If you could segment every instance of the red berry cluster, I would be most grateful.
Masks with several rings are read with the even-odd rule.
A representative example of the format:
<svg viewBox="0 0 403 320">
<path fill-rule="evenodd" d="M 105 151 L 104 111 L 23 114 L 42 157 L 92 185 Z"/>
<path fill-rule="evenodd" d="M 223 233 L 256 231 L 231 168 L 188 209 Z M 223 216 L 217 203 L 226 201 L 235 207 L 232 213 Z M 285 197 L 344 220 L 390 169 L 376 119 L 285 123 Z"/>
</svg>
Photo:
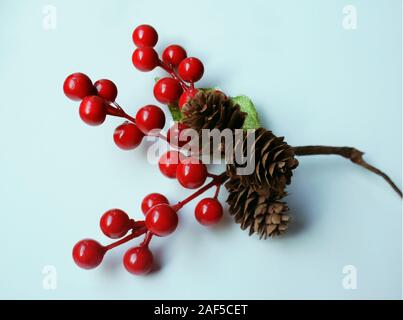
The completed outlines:
<svg viewBox="0 0 403 320">
<path fill-rule="evenodd" d="M 163 104 L 170 104 L 179 101 L 179 107 L 181 107 L 198 92 L 194 87 L 194 83 L 198 81 L 202 78 L 204 71 L 204 67 L 202 63 L 198 58 L 192 57 L 187 57 L 187 53 L 184 48 L 178 45 L 170 45 L 163 50 L 162 57 L 162 61 L 154 48 L 158 40 L 158 35 L 156 31 L 152 26 L 146 25 L 140 25 L 134 30 L 132 38 L 134 43 L 137 47 L 132 56 L 132 62 L 137 69 L 144 72 L 151 71 L 157 67 L 160 67 L 169 73 L 170 77 L 165 77 L 158 80 L 155 84 L 153 92 L 156 99 Z"/>
<path fill-rule="evenodd" d="M 108 210 L 101 218 L 100 225 L 103 234 L 112 239 L 120 239 L 106 247 L 91 239 L 80 240 L 73 248 L 73 258 L 77 265 L 86 269 L 93 269 L 102 262 L 105 252 L 144 234 L 144 239 L 141 244 L 128 250 L 123 259 L 124 266 L 131 274 L 145 274 L 151 270 L 153 262 L 153 255 L 149 248 L 149 244 L 153 236 L 165 237 L 174 232 L 178 224 L 178 211 L 185 205 L 212 187 L 217 187 L 214 197 L 202 199 L 195 207 L 195 219 L 201 224 L 207 226 L 215 224 L 223 217 L 223 207 L 217 199 L 221 184 L 227 179 L 225 174 L 217 175 L 209 174 L 206 166 L 201 160 L 186 156 L 180 150 L 190 139 L 182 141 L 180 137 L 187 127 L 179 123 L 173 125 L 164 136 L 161 132 L 165 125 L 165 114 L 161 108 L 151 104 L 139 108 L 134 118 L 128 115 L 116 101 L 118 91 L 116 85 L 111 81 L 106 79 L 98 80 L 93 84 L 90 78 L 82 73 L 74 73 L 66 78 L 63 88 L 66 96 L 73 100 L 81 100 L 79 111 L 81 119 L 89 125 L 101 125 L 105 120 L 107 115 L 125 118 L 125 122 L 116 128 L 113 137 L 114 141 L 118 147 L 124 150 L 134 149 L 139 145 L 145 135 L 157 136 L 166 140 L 173 149 L 163 154 L 159 160 L 159 169 L 164 176 L 175 179 L 184 187 L 190 189 L 200 189 L 175 205 L 171 205 L 166 197 L 157 193 L 152 193 L 143 199 L 140 207 L 146 219 L 139 221 L 132 219 L 123 211 L 119 209 Z M 154 48 L 158 40 L 158 35 L 154 28 L 148 25 L 141 25 L 134 30 L 132 38 L 136 48 L 132 57 L 133 65 L 141 71 L 150 71 L 157 67 L 162 67 L 170 76 L 159 79 L 155 84 L 153 92 L 155 97 L 160 103 L 167 104 L 177 103 L 182 106 L 197 93 L 194 83 L 201 79 L 205 70 L 199 58 L 187 57 L 186 51 L 179 45 L 171 45 L 165 48 L 161 60 Z M 213 178 L 210 182 L 205 184 L 207 178 Z"/>
</svg>

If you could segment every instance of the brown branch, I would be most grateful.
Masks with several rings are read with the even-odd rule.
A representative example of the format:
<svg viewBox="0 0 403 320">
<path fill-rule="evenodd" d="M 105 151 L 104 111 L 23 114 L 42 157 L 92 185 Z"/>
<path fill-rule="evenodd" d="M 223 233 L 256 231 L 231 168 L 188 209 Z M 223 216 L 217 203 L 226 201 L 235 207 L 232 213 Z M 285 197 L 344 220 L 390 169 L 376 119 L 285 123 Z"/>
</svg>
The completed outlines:
<svg viewBox="0 0 403 320">
<path fill-rule="evenodd" d="M 396 185 L 389 176 L 380 170 L 373 166 L 367 163 L 363 158 L 364 153 L 354 148 L 350 147 L 342 147 L 320 146 L 302 146 L 298 147 L 293 147 L 294 151 L 297 156 L 314 155 L 337 155 L 341 156 L 350 160 L 354 163 L 384 178 L 389 185 L 393 188 L 396 193 L 402 198 L 402 192 Z"/>
</svg>

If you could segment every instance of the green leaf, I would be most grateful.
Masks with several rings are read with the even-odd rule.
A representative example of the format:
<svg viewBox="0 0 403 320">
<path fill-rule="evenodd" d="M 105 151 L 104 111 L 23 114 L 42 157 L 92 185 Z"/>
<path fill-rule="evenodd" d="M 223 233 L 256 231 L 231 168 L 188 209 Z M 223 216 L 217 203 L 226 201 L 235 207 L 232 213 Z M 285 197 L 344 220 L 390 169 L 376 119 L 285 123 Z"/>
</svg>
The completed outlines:
<svg viewBox="0 0 403 320">
<path fill-rule="evenodd" d="M 178 105 L 176 104 L 172 104 L 168 105 L 169 110 L 174 121 L 181 121 L 182 117 L 182 114 L 180 110 Z"/>
<path fill-rule="evenodd" d="M 241 96 L 231 97 L 232 101 L 236 103 L 240 106 L 240 110 L 246 113 L 248 113 L 247 114 L 243 127 L 243 129 L 247 130 L 248 129 L 256 129 L 260 127 L 261 127 L 259 119 L 258 114 L 254 105 L 250 98 L 244 95 L 239 95 Z"/>
</svg>

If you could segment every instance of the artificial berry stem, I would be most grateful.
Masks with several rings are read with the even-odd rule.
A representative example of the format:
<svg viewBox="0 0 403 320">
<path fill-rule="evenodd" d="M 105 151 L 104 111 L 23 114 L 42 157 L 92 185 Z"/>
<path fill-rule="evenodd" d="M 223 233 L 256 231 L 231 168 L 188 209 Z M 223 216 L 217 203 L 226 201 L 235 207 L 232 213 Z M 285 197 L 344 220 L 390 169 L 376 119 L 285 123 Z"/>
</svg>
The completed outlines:
<svg viewBox="0 0 403 320">
<path fill-rule="evenodd" d="M 214 199 L 217 199 L 219 194 L 220 190 L 222 184 L 218 184 L 216 187 L 216 191 L 214 195 Z"/>
<path fill-rule="evenodd" d="M 135 118 L 134 118 L 129 115 L 115 102 L 108 102 L 107 107 L 107 114 L 127 119 L 128 120 L 135 124 L 136 122 Z"/>
<path fill-rule="evenodd" d="M 135 118 L 132 117 L 125 113 L 124 112 L 123 118 L 125 118 L 135 124 L 136 122 Z"/>
<path fill-rule="evenodd" d="M 123 110 L 123 108 L 115 101 L 111 102 L 110 103 L 120 110 L 124 111 Z"/>
<path fill-rule="evenodd" d="M 172 206 L 175 211 L 179 211 L 181 208 L 194 199 L 209 189 L 214 186 L 218 186 L 225 182 L 228 178 L 227 174 L 228 173 L 224 172 L 223 173 L 214 177 L 212 181 L 207 184 L 188 197 L 183 200 Z"/>
<path fill-rule="evenodd" d="M 191 89 L 176 73 L 171 67 L 162 61 L 160 59 L 159 63 L 159 67 L 160 67 L 168 73 L 169 73 L 171 77 L 175 79 L 179 82 L 181 86 L 184 91 L 188 91 Z"/>
<path fill-rule="evenodd" d="M 136 124 L 136 119 L 127 114 L 121 106 L 117 103 L 108 101 L 107 104 L 107 113 L 110 115 L 119 117 L 124 118 L 128 120 L 134 124 Z M 167 141 L 167 137 L 160 133 L 159 132 L 156 136 L 162 139 L 163 140 Z"/>
<path fill-rule="evenodd" d="M 123 238 L 117 241 L 106 246 L 105 247 L 105 251 L 111 250 L 112 249 L 133 239 L 147 232 L 147 228 L 144 226 L 140 228 L 135 230 L 133 229 L 131 233 Z"/>
<path fill-rule="evenodd" d="M 134 231 L 138 229 L 142 229 L 141 228 L 145 227 L 145 221 L 135 221 L 134 219 L 130 219 L 130 228 Z"/>
<path fill-rule="evenodd" d="M 153 234 L 149 231 L 148 231 L 145 236 L 144 240 L 143 241 L 140 245 L 140 246 L 144 247 L 148 247 L 151 240 L 153 236 Z"/>
</svg>

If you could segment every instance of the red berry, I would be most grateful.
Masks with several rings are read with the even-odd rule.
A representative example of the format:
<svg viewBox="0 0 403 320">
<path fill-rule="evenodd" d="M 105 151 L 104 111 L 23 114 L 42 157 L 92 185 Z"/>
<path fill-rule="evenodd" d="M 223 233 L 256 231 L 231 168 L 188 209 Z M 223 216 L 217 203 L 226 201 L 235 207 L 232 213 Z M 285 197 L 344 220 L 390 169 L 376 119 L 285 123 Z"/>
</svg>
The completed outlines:
<svg viewBox="0 0 403 320">
<path fill-rule="evenodd" d="M 103 233 L 108 237 L 113 239 L 117 239 L 123 237 L 129 230 L 131 226 L 130 223 L 130 219 L 128 215 L 122 210 L 118 209 L 111 209 L 103 214 L 100 220 L 100 227 Z"/>
<path fill-rule="evenodd" d="M 202 63 L 199 59 L 192 57 L 184 59 L 184 60 L 180 63 L 178 68 L 178 72 L 180 76 L 184 81 L 191 82 L 196 82 L 202 78 L 204 71 L 204 67 Z"/>
<path fill-rule="evenodd" d="M 192 137 L 192 136 L 188 135 L 190 136 L 185 135 L 185 130 L 190 128 L 184 124 L 180 123 L 175 123 L 172 127 L 168 129 L 167 134 L 167 140 L 172 146 L 177 147 L 182 147 L 191 141 Z"/>
<path fill-rule="evenodd" d="M 155 206 L 159 204 L 169 204 L 169 202 L 167 198 L 163 195 L 158 193 L 154 193 L 147 195 L 142 201 L 141 205 L 141 209 L 144 215 L 148 212 L 148 210 Z"/>
<path fill-rule="evenodd" d="M 203 225 L 206 226 L 214 225 L 220 221 L 223 215 L 223 209 L 221 203 L 217 199 L 213 198 L 205 198 L 200 201 L 197 205 L 195 209 L 195 216 L 198 222 Z"/>
<path fill-rule="evenodd" d="M 161 103 L 165 104 L 169 104 L 173 103 L 178 100 L 181 95 L 183 91 L 183 90 L 178 80 L 169 77 L 165 77 L 165 78 L 160 79 L 155 83 L 153 92 L 156 99 Z"/>
<path fill-rule="evenodd" d="M 165 115 L 162 109 L 154 105 L 146 105 L 138 110 L 136 117 L 136 124 L 141 131 L 145 134 L 149 133 L 153 130 L 159 130 L 163 128 L 165 124 Z"/>
<path fill-rule="evenodd" d="M 184 155 L 178 151 L 168 151 L 161 156 L 159 160 L 159 168 L 162 174 L 167 177 L 170 178 L 174 179 L 176 177 L 176 173 L 177 167 L 180 162 L 180 161 L 184 159 Z"/>
<path fill-rule="evenodd" d="M 194 189 L 199 187 L 203 185 L 207 177 L 207 170 L 206 165 L 200 162 L 198 159 L 187 158 L 183 160 L 180 163 L 177 168 L 176 177 L 180 184 L 184 187 L 190 189 Z"/>
<path fill-rule="evenodd" d="M 183 61 L 187 56 L 185 49 L 178 45 L 171 45 L 167 47 L 163 50 L 162 56 L 162 60 L 166 63 L 173 66 L 178 66 L 182 60 Z"/>
<path fill-rule="evenodd" d="M 142 246 L 138 246 L 140 247 L 135 247 L 128 250 L 125 254 L 123 260 L 124 265 L 127 271 L 135 275 L 142 275 L 146 274 L 151 270 L 153 263 L 153 255 L 151 251 L 148 247 Z"/>
<path fill-rule="evenodd" d="M 150 231 L 155 235 L 162 237 L 166 236 L 174 232 L 178 224 L 178 216 L 176 212 L 172 207 L 167 204 L 159 204 L 154 206 L 147 212 L 146 216 L 145 223 L 149 231 Z"/>
<path fill-rule="evenodd" d="M 64 92 L 67 97 L 73 100 L 81 100 L 86 97 L 94 93 L 94 88 L 92 82 L 88 76 L 82 73 L 75 73 L 70 75 L 66 78 L 64 82 L 63 87 Z"/>
<path fill-rule="evenodd" d="M 104 99 L 97 96 L 87 96 L 81 101 L 79 109 L 79 113 L 81 118 L 86 124 L 94 126 L 102 124 L 105 120 L 107 113 L 107 111 Z"/>
<path fill-rule="evenodd" d="M 129 122 L 125 122 L 116 128 L 113 135 L 114 141 L 118 147 L 124 150 L 130 150 L 136 148 L 141 142 L 145 134 L 134 124 Z"/>
<path fill-rule="evenodd" d="M 152 48 L 150 47 L 146 47 L 142 48 L 139 48 L 135 50 L 132 56 L 132 61 L 135 67 L 139 70 L 144 72 L 153 70 L 159 63 L 159 60 L 157 52 Z"/>
<path fill-rule="evenodd" d="M 132 38 L 135 45 L 140 48 L 145 47 L 154 47 L 156 44 L 158 40 L 158 34 L 154 28 L 152 26 L 148 25 L 141 25 L 137 27 L 136 27 L 134 31 L 133 30 Z"/>
<path fill-rule="evenodd" d="M 91 269 L 96 267 L 102 262 L 104 255 L 106 251 L 105 248 L 96 241 L 91 239 L 85 239 L 78 242 L 74 247 L 72 252 L 73 258 L 76 264 L 80 267 L 86 269 Z"/>
<path fill-rule="evenodd" d="M 106 79 L 102 79 L 95 82 L 94 85 L 95 88 L 98 96 L 103 98 L 108 101 L 115 101 L 118 91 L 116 85 L 110 80 Z"/>
<path fill-rule="evenodd" d="M 182 94 L 179 99 L 179 107 L 181 110 L 184 104 L 185 104 L 196 95 L 199 90 L 195 89 L 191 89 L 182 93 Z"/>
</svg>

